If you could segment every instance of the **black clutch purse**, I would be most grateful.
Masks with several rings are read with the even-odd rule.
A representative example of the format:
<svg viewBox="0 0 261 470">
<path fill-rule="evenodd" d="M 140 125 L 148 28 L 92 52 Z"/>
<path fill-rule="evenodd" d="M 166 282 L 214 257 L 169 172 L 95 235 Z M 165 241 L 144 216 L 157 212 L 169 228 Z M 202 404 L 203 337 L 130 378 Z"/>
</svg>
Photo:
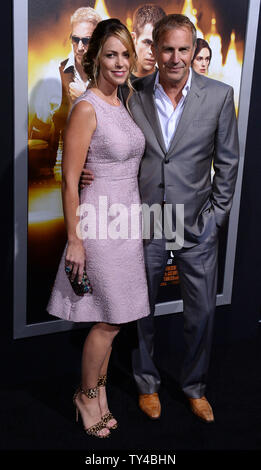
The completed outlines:
<svg viewBox="0 0 261 470">
<path fill-rule="evenodd" d="M 76 295 L 81 296 L 83 296 L 88 293 L 92 295 L 93 290 L 89 279 L 85 270 L 84 269 L 82 280 L 80 284 L 77 280 L 77 275 L 74 280 L 71 280 L 70 274 L 72 270 L 71 266 L 66 266 L 65 269 L 68 279 Z"/>
</svg>

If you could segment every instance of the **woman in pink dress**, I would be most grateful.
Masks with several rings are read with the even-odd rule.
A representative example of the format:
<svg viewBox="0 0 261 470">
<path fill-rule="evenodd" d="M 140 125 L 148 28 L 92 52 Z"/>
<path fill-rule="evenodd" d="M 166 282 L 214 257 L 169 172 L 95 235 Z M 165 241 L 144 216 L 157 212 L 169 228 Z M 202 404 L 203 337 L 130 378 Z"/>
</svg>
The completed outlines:
<svg viewBox="0 0 261 470">
<path fill-rule="evenodd" d="M 135 64 L 135 51 L 131 36 L 126 27 L 117 18 L 99 22 L 93 33 L 88 50 L 83 59 L 83 65 L 90 82 L 89 89 L 75 102 L 67 124 L 64 140 L 62 195 L 68 241 L 58 271 L 47 309 L 49 313 L 63 319 L 78 322 L 95 322 L 87 337 L 83 348 L 81 385 L 75 393 L 73 400 L 76 408 L 76 419 L 80 413 L 86 433 L 102 438 L 108 437 L 111 429 L 117 428 L 117 422 L 109 411 L 105 387 L 107 371 L 113 340 L 119 331 L 121 324 L 147 316 L 150 312 L 143 252 L 140 214 L 133 227 L 132 207 L 138 208 L 140 203 L 137 175 L 145 144 L 144 136 L 134 122 L 126 109 L 117 97 L 118 86 L 127 82 L 131 90 L 129 78 Z M 94 174 L 94 182 L 83 189 L 79 195 L 78 185 L 81 172 L 86 162 Z M 79 295 L 72 282 L 81 283 L 86 271 L 91 287 L 84 295 Z"/>
</svg>

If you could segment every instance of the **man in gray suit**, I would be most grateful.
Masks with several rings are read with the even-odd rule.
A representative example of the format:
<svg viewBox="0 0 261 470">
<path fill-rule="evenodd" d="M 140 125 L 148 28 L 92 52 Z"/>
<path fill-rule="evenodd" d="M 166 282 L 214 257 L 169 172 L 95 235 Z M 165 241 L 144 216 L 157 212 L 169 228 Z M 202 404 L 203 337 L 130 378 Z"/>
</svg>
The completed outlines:
<svg viewBox="0 0 261 470">
<path fill-rule="evenodd" d="M 231 206 L 237 176 L 238 158 L 238 139 L 232 87 L 200 75 L 190 70 L 196 42 L 196 29 L 187 16 L 174 14 L 165 17 L 156 23 L 153 32 L 153 50 L 158 66 L 158 72 L 135 81 L 135 92 L 129 101 L 129 106 L 132 116 L 146 137 L 146 146 L 139 173 L 139 184 L 142 204 L 172 205 L 172 229 L 176 229 L 176 204 L 184 205 L 184 244 L 174 253 L 179 271 L 181 292 L 184 304 L 184 331 L 187 348 L 180 379 L 181 388 L 187 397 L 192 411 L 203 421 L 209 423 L 214 421 L 213 411 L 205 396 L 206 380 L 209 362 L 216 299 L 218 232 L 227 219 Z M 139 407 L 152 419 L 160 417 L 161 409 L 158 393 L 160 385 L 160 375 L 153 360 L 154 340 L 154 313 L 157 294 L 169 255 L 167 241 L 176 242 L 175 238 L 167 240 L 163 230 L 161 238 L 155 238 L 152 227 L 149 240 L 144 243 L 145 259 L 151 308 L 151 316 L 138 321 L 139 346 L 133 353 L 133 370 L 139 393 Z M 215 175 L 211 183 L 211 168 L 213 160 Z"/>
</svg>

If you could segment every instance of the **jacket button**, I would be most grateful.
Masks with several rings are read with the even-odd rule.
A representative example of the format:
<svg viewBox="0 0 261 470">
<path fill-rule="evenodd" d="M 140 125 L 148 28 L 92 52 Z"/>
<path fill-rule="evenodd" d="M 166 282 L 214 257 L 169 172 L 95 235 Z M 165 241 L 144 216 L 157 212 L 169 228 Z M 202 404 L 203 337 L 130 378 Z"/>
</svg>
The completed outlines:
<svg viewBox="0 0 261 470">
<path fill-rule="evenodd" d="M 160 188 L 164 188 L 164 184 L 162 183 L 161 183 L 157 186 Z"/>
<path fill-rule="evenodd" d="M 168 164 L 169 163 L 169 159 L 166 159 L 165 162 L 165 164 Z"/>
</svg>

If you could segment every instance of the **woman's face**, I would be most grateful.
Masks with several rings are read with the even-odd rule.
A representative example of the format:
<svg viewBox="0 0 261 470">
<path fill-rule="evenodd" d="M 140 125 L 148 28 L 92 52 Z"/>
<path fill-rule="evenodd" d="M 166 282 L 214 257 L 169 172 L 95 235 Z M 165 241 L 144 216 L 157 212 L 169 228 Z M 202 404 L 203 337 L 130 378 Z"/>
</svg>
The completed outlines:
<svg viewBox="0 0 261 470">
<path fill-rule="evenodd" d="M 117 86 L 123 84 L 126 80 L 128 76 L 130 67 L 130 57 L 129 52 L 124 45 L 118 38 L 114 36 L 110 36 L 105 42 L 100 55 L 99 62 L 99 75 L 98 80 L 104 80 L 113 86 Z"/>
<path fill-rule="evenodd" d="M 208 72 L 208 69 L 210 61 L 210 52 L 208 48 L 202 48 L 195 58 L 193 62 L 192 66 L 195 71 L 200 74 L 205 74 L 205 76 Z"/>
</svg>

